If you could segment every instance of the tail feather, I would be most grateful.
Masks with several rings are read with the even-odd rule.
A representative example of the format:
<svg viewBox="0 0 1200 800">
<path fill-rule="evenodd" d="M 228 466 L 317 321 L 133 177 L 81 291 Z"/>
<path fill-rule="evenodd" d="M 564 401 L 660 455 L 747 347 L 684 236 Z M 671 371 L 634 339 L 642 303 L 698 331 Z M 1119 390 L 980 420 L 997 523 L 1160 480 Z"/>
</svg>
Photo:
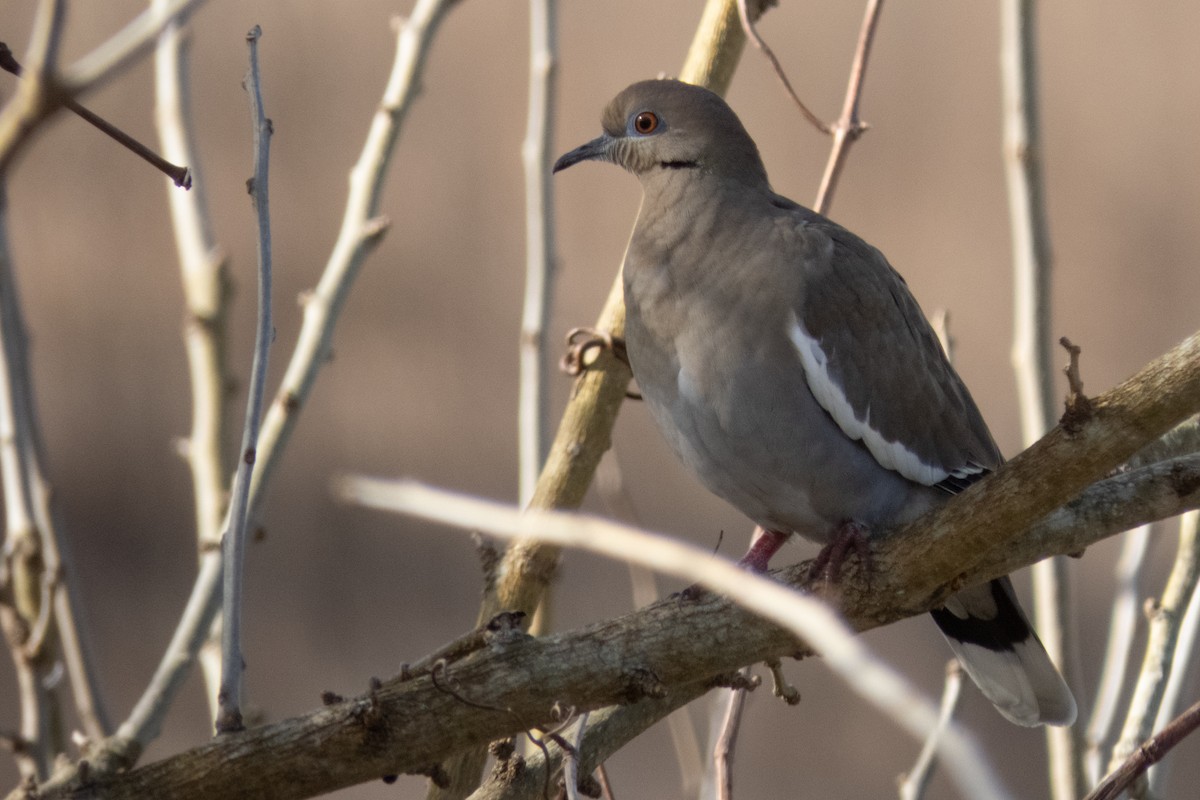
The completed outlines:
<svg viewBox="0 0 1200 800">
<path fill-rule="evenodd" d="M 932 615 L 967 673 L 986 696 L 1007 719 L 1022 726 L 1073 724 L 1076 716 L 1075 700 L 1018 604 L 1008 577 L 964 590 L 952 596 L 943 608 L 933 611 Z"/>
</svg>

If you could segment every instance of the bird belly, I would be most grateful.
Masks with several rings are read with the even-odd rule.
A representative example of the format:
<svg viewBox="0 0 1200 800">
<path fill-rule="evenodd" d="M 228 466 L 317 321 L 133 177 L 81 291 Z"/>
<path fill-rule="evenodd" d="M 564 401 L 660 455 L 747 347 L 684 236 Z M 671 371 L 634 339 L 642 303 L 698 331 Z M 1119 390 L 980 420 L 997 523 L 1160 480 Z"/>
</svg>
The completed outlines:
<svg viewBox="0 0 1200 800">
<path fill-rule="evenodd" d="M 741 369 L 722 375 L 692 373 L 685 364 L 673 373 L 656 372 L 668 380 L 638 381 L 648 408 L 675 454 L 708 488 L 758 524 L 774 530 L 794 532 L 823 544 L 844 521 L 854 520 L 877 532 L 908 520 L 929 506 L 931 491 L 880 465 L 861 443 L 848 438 L 812 396 L 798 369 L 795 380 L 756 381 Z"/>
</svg>

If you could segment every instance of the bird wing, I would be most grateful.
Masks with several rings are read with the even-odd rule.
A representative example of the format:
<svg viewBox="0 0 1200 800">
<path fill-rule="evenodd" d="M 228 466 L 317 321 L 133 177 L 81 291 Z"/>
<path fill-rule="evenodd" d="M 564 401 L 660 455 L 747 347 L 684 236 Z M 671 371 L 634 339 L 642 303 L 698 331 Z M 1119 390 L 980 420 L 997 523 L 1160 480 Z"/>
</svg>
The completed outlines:
<svg viewBox="0 0 1200 800">
<path fill-rule="evenodd" d="M 801 277 L 788 333 L 799 354 L 811 392 L 848 437 L 862 442 L 882 466 L 896 471 L 915 482 L 956 493 L 1001 463 L 1002 457 L 972 397 L 946 357 L 935 334 L 903 280 L 877 249 L 824 217 L 797 207 L 800 223 L 793 228 Z"/>
</svg>

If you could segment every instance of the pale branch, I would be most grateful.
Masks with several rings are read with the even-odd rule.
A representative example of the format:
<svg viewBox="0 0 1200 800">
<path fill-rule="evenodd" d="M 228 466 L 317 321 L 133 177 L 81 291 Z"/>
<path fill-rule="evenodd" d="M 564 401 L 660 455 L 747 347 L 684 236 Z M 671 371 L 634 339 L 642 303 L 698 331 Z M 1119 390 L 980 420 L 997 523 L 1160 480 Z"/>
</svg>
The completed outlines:
<svg viewBox="0 0 1200 800">
<path fill-rule="evenodd" d="M 167 196 L 176 243 L 186 310 L 183 334 L 191 392 L 191 428 L 186 440 L 178 446 L 190 469 L 199 561 L 219 559 L 220 540 L 228 501 L 230 460 L 227 443 L 230 377 L 226 358 L 228 309 L 231 289 L 226 258 L 213 233 L 205 183 L 198 157 L 189 93 L 187 51 L 190 40 L 181 23 L 172 23 L 161 33 L 155 53 L 155 117 L 163 156 L 190 166 L 195 188 L 186 193 L 168 189 Z M 220 675 L 219 622 L 198 658 L 212 718 L 216 717 Z M 161 6 L 169 0 L 153 0 Z"/>
<path fill-rule="evenodd" d="M 421 0 L 408 20 L 396 24 L 397 48 L 391 75 L 359 161 L 351 174 L 351 188 L 340 235 L 321 282 L 325 295 L 312 298 L 306 308 L 305 323 L 284 383 L 263 423 L 250 497 L 251 519 L 272 466 L 281 454 L 300 409 L 311 388 L 352 278 L 386 226 L 377 216 L 384 176 L 401 124 L 407 112 L 429 49 L 443 14 L 460 0 Z M 158 736 L 163 720 L 205 641 L 219 607 L 221 573 L 219 557 L 204 557 L 201 563 L 184 611 L 152 679 L 117 734 L 87 748 L 86 755 L 97 772 L 127 768 L 136 762 L 147 744 Z M 78 765 L 67 765 L 54 776 L 57 783 L 68 783 L 79 776 Z"/>
<path fill-rule="evenodd" d="M 300 333 L 283 378 L 266 415 L 258 447 L 259 462 L 251 488 L 249 515 L 252 520 L 302 409 L 308 399 L 321 366 L 328 361 L 333 332 L 354 281 L 361 268 L 391 223 L 380 212 L 387 170 L 403 123 L 415 98 L 432 43 L 446 14 L 462 0 L 418 0 L 408 18 L 394 20 L 397 38 L 396 51 L 390 75 L 361 152 L 349 175 L 349 190 L 338 236 L 316 287 L 306 295 Z"/>
<path fill-rule="evenodd" d="M 521 150 L 525 184 L 526 279 L 519 348 L 518 445 L 519 503 L 527 505 L 531 497 L 546 454 L 549 426 L 548 387 L 551 359 L 548 329 L 553 294 L 555 267 L 553 200 L 550 166 L 557 58 L 556 0 L 530 0 L 529 90 L 526 135 Z"/>
<path fill-rule="evenodd" d="M 869 127 L 859 118 L 859 104 L 872 43 L 884 0 L 868 0 L 852 64 L 842 111 L 838 119 L 831 127 L 834 141 L 813 208 L 820 213 L 828 213 L 835 190 L 851 146 Z"/>
<path fill-rule="evenodd" d="M 66 749 L 61 735 L 49 735 L 48 724 L 58 712 L 58 699 L 48 680 L 59 656 L 64 663 L 84 735 L 92 740 L 107 734 L 108 724 L 98 688 L 97 678 L 78 611 L 82 605 L 75 582 L 64 578 L 72 573 L 69 552 L 52 504 L 30 374 L 27 337 L 8 240 L 7 221 L 6 172 L 21 145 L 43 120 L 59 95 L 57 63 L 66 5 L 58 0 L 45 0 L 39 6 L 32 32 L 27 76 L 0 114 L 0 337 L 3 354 L 5 421 L 6 433 L 2 456 L 8 524 L 4 551 L 15 559 L 5 567 L 14 597 L 2 611 L 17 667 L 22 701 L 22 731 L 41 772 L 49 767 L 49 759 Z M 40 736 L 29 736 L 34 726 L 40 731 Z"/>
<path fill-rule="evenodd" d="M 205 185 L 200 168 L 189 96 L 189 72 L 187 62 L 188 35 L 182 26 L 174 22 L 161 33 L 155 53 L 155 118 L 162 152 L 166 158 L 190 165 L 195 184 L 191 192 L 166 192 L 175 237 L 186 310 L 184 336 L 192 399 L 191 431 L 181 448 L 191 471 L 198 550 L 218 546 L 227 502 L 229 460 L 225 440 L 228 387 L 232 379 L 226 368 L 226 326 L 230 288 L 225 258 L 213 232 Z M 158 5 L 165 5 L 169 0 L 153 0 Z"/>
<path fill-rule="evenodd" d="M 1114 567 L 1113 582 L 1113 595 L 1105 653 L 1097 684 L 1092 714 L 1086 726 L 1085 776 L 1089 785 L 1095 785 L 1101 778 L 1107 763 L 1107 755 L 1113 735 L 1112 730 L 1130 662 L 1136 651 L 1133 644 L 1140 614 L 1142 592 L 1140 584 L 1141 570 L 1149 546 L 1151 530 L 1149 525 L 1141 525 L 1125 534 L 1120 554 Z"/>
<path fill-rule="evenodd" d="M 1179 624 L 1173 658 L 1169 667 L 1169 674 L 1153 729 L 1160 730 L 1166 728 L 1180 708 L 1180 697 L 1188 687 L 1192 662 L 1196 653 L 1195 646 L 1200 627 L 1200 585 L 1193 588 Z M 1151 770 L 1149 776 L 1149 788 L 1151 796 L 1161 795 L 1161 787 L 1165 782 L 1168 771 L 1167 765 L 1158 765 Z M 1193 510 L 1179 518 L 1180 536 L 1195 536 L 1195 530 L 1200 523 L 1200 512 Z"/>
<path fill-rule="evenodd" d="M 245 544 L 249 523 L 250 487 L 257 460 L 257 449 L 271 342 L 274 334 L 271 298 L 272 270 L 272 245 L 269 198 L 269 159 L 272 122 L 265 116 L 258 55 L 258 43 L 263 31 L 256 25 L 246 35 L 249 52 L 249 68 L 243 83 L 249 99 L 253 138 L 253 175 L 247 184 L 253 203 L 256 218 L 257 284 L 257 323 L 240 454 L 233 484 L 228 521 L 222 543 L 223 577 L 222 626 L 222 672 L 215 726 L 218 734 L 242 730 L 241 696 L 244 665 L 241 649 L 242 584 Z"/>
<path fill-rule="evenodd" d="M 1051 254 L 1042 170 L 1038 86 L 1035 0 L 1003 0 L 1001 7 L 1001 35 L 1000 54 L 1003 107 L 1004 164 L 1008 195 L 1014 281 L 1014 326 L 1011 356 L 1016 380 L 1023 444 L 1027 447 L 1044 435 L 1054 422 L 1055 402 L 1051 328 Z M 1072 634 L 1069 578 L 1065 561 L 1053 559 L 1037 564 L 1032 571 L 1035 623 L 1043 644 L 1069 685 L 1080 691 L 1083 684 L 1077 639 Z M 1083 726 L 1046 727 L 1051 797 L 1057 800 L 1073 800 L 1085 791 Z"/>
<path fill-rule="evenodd" d="M 1194 515 L 1185 515 L 1179 531 L 1176 557 L 1161 599 L 1148 608 L 1149 630 L 1143 662 L 1128 708 L 1121 734 L 1113 750 L 1108 769 L 1116 769 L 1151 735 L 1170 673 L 1184 615 L 1200 578 L 1200 532 L 1196 528 Z"/>
<path fill-rule="evenodd" d="M 712 743 L 712 780 L 715 785 L 715 796 L 717 800 L 732 800 L 734 792 L 733 783 L 733 767 L 738 736 L 747 695 L 747 689 L 733 689 L 727 693 L 726 703 L 724 703 L 717 735 Z M 740 673 L 744 678 L 749 678 L 749 667 L 744 667 Z"/>
<path fill-rule="evenodd" d="M 912 769 L 898 779 L 898 792 L 900 800 L 922 800 L 924 796 L 937 765 L 940 741 L 942 734 L 953 718 L 961 692 L 963 681 L 963 669 L 957 659 L 951 659 L 947 664 L 946 674 L 939 712 L 938 725 L 925 742 Z"/>
<path fill-rule="evenodd" d="M 157 37 L 170 24 L 184 19 L 201 5 L 206 0 L 167 0 L 162 4 L 153 5 L 133 19 L 123 28 L 95 49 L 64 70 L 62 76 L 64 89 L 72 96 L 93 90 L 133 63 L 153 46 Z"/>
</svg>

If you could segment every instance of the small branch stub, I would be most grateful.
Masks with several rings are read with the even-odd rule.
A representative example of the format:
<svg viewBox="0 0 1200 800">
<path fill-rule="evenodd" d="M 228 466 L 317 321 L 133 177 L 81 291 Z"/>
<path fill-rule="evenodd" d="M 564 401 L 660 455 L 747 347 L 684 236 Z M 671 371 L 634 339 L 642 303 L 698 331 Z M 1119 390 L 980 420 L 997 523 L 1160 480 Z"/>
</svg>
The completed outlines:
<svg viewBox="0 0 1200 800">
<path fill-rule="evenodd" d="M 1069 354 L 1069 362 L 1064 371 L 1068 381 L 1068 393 L 1065 399 L 1065 410 L 1059 424 L 1069 433 L 1077 433 L 1094 415 L 1093 405 L 1084 392 L 1079 366 L 1081 348 L 1064 336 L 1058 341 Z"/>
</svg>

